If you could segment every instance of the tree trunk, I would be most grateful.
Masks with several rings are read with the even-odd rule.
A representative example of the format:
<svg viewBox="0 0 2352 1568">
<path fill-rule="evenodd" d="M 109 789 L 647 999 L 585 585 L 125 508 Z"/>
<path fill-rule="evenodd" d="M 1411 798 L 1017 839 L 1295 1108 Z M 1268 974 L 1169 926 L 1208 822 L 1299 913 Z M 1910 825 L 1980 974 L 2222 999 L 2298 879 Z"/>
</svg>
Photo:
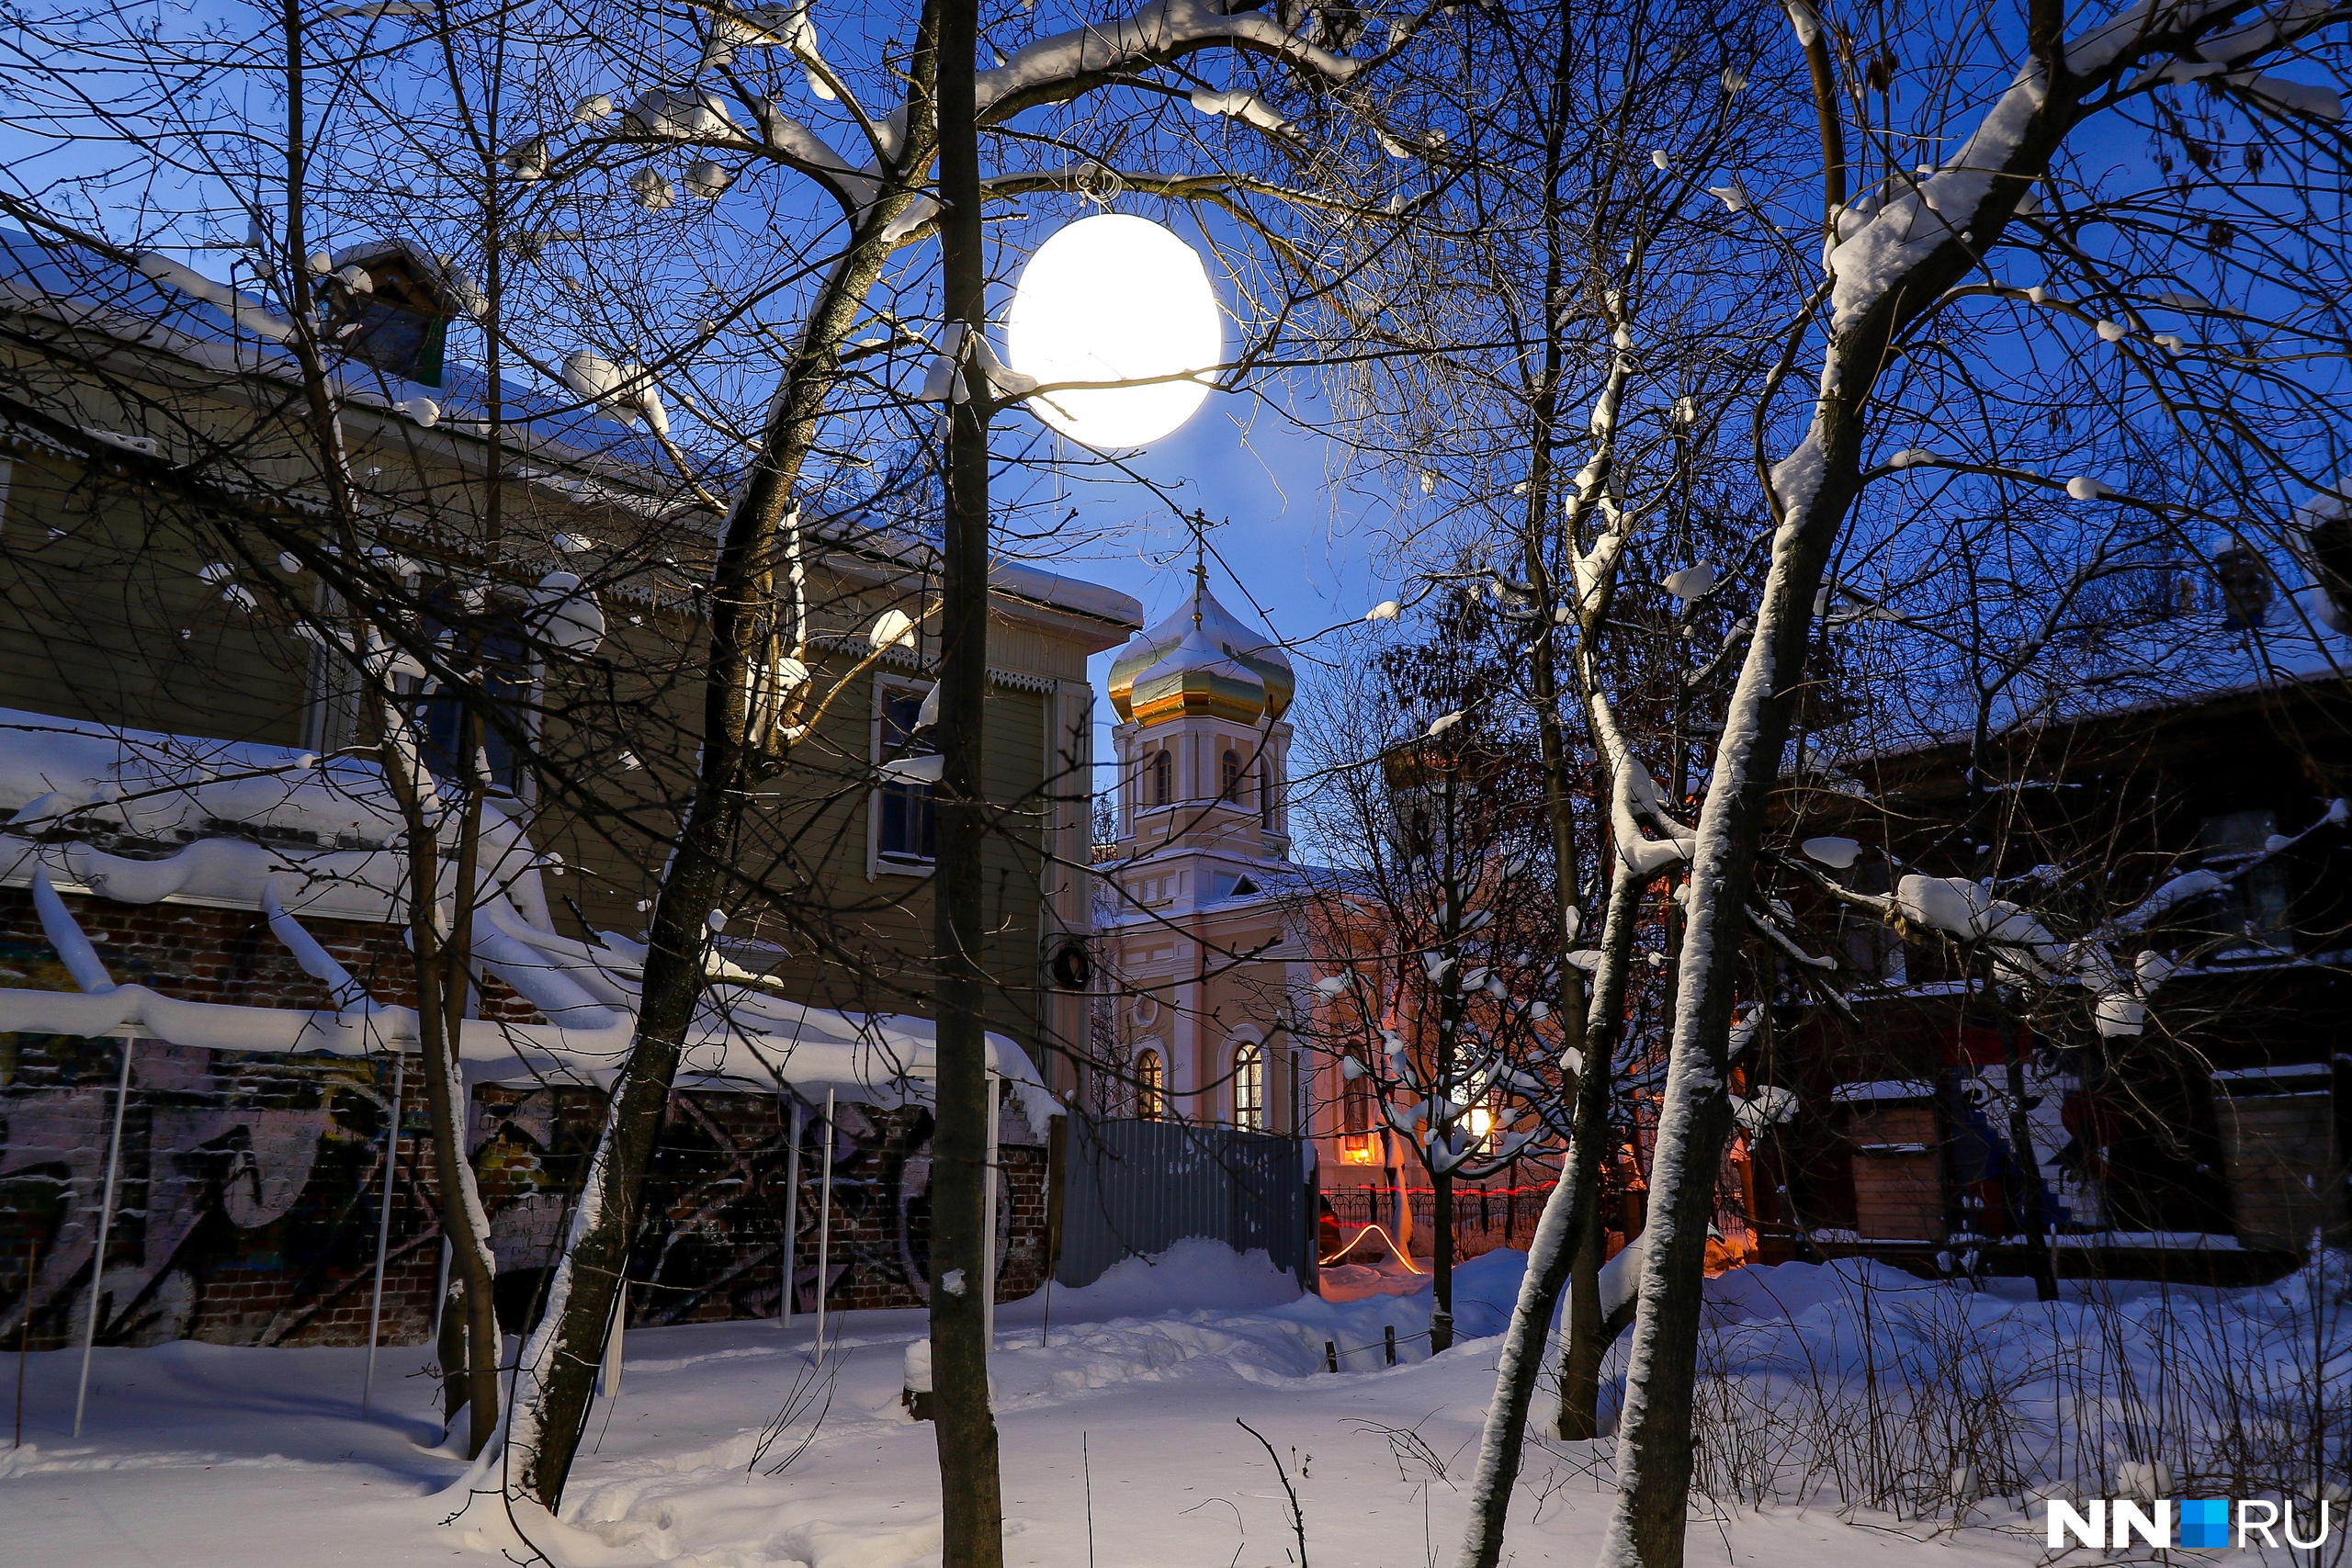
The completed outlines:
<svg viewBox="0 0 2352 1568">
<path fill-rule="evenodd" d="M 1441 1169 L 1431 1172 L 1433 1194 L 1432 1278 L 1432 1310 L 1430 1334 L 1431 1355 L 1442 1353 L 1453 1345 L 1453 1176 L 1450 1170 Z"/>
<path fill-rule="evenodd" d="M 982 950 L 986 933 L 983 845 L 991 827 L 983 790 L 983 723 L 987 674 L 989 386 L 970 349 L 985 325 L 985 265 L 976 116 L 977 0 L 943 0 L 938 8 L 939 180 L 946 317 L 964 328 L 966 399 L 951 402 L 941 590 L 939 746 L 944 760 L 937 797 L 937 859 L 932 884 L 935 901 L 937 1113 L 932 1150 L 931 1321 L 934 1427 L 943 1507 L 943 1568 L 1001 1568 L 1002 1535 L 998 1438 L 990 1404 L 985 1313 L 994 1283 L 984 1265 L 990 1216 L 984 1212 L 988 1118 L 997 1112 L 988 1089 Z"/>
<path fill-rule="evenodd" d="M 468 1456 L 477 1456 L 496 1431 L 501 1401 L 498 1376 L 501 1346 L 492 1301 L 493 1268 L 479 1222 L 481 1210 L 465 1145 L 462 1078 L 455 1072 L 447 1040 L 426 1040 L 424 1052 L 427 1105 L 432 1122 L 441 1222 L 450 1246 L 450 1301 L 445 1304 L 441 1339 L 446 1417 L 453 1419 L 460 1404 L 469 1410 Z"/>
<path fill-rule="evenodd" d="M 1630 934 L 1622 943 L 1606 941 L 1607 930 L 1632 930 L 1644 887 L 1621 865 L 1612 878 L 1602 961 L 1584 1032 L 1587 1070 L 1579 1074 L 1568 1157 L 1538 1220 L 1522 1283 L 1498 1359 L 1496 1392 L 1488 1408 L 1471 1489 L 1470 1512 L 1457 1568 L 1495 1568 L 1500 1558 L 1510 1498 L 1519 1472 L 1527 1423 L 1557 1301 L 1581 1238 L 1576 1229 L 1580 1213 L 1588 1224 L 1595 1222 L 1600 1173 L 1608 1138 L 1609 1072 L 1592 1069 L 1612 1054 L 1622 1013 L 1625 966 L 1622 955 L 1630 953 Z M 1606 955 L 1621 954 L 1613 969 Z"/>
<path fill-rule="evenodd" d="M 1586 1029 L 1585 1077 L 1598 1077 L 1589 1098 L 1580 1077 L 1576 1138 L 1591 1157 L 1589 1176 L 1577 1188 L 1579 1247 L 1573 1262 L 1568 1313 L 1562 1337 L 1561 1395 L 1554 1429 L 1564 1439 L 1579 1440 L 1600 1436 L 1598 1404 L 1600 1364 L 1614 1336 L 1607 1323 L 1598 1284 L 1607 1230 L 1601 1220 L 1602 1174 L 1612 1142 L 1609 1112 L 1614 1053 L 1623 1037 L 1624 1003 L 1643 899 L 1650 884 L 1620 863 L 1614 866 L 1600 948 L 1602 955 L 1591 1015 Z"/>
<path fill-rule="evenodd" d="M 1776 784 L 1796 694 L 1802 687 L 1811 604 L 1857 480 L 1860 430 L 1849 404 L 1831 393 L 1817 406 L 1811 494 L 1793 503 L 1779 531 L 1750 647 L 1726 718 L 1696 838 L 1690 919 L 1681 946 L 1673 1032 L 1650 1175 L 1643 1269 L 1617 1443 L 1619 1492 L 1601 1548 L 1602 1567 L 1680 1568 L 1692 1454 L 1691 1417 L 1705 1247 L 1722 1149 L 1731 1128 L 1727 1052 L 1737 959 L 1768 799 Z M 1870 374 L 1863 365 L 1847 365 L 1848 383 L 1864 396 Z M 1832 387 L 1841 351 L 1860 345 L 1847 338 L 1833 347 Z M 1885 327 L 1881 321 L 1874 347 L 1883 348 Z"/>
<path fill-rule="evenodd" d="M 454 1244 L 449 1278 L 441 1301 L 436 1337 L 436 1353 L 441 1371 L 445 1428 L 468 1403 L 469 1388 L 466 1376 L 467 1323 L 464 1282 L 455 1264 Z"/>
<path fill-rule="evenodd" d="M 1600 1369 L 1607 1348 L 1599 1280 L 1606 1234 L 1599 1223 L 1599 1180 L 1583 1192 L 1579 1211 L 1573 1220 L 1578 1239 L 1570 1271 L 1568 1316 L 1563 1335 L 1560 1396 L 1555 1428 L 1558 1438 L 1568 1441 L 1589 1440 L 1601 1437 L 1599 1417 Z"/>
<path fill-rule="evenodd" d="M 1383 1130 L 1383 1148 L 1387 1161 L 1384 1172 L 1391 1178 L 1393 1197 L 1390 1235 L 1396 1257 L 1409 1267 L 1413 1232 L 1413 1220 L 1406 1156 L 1396 1148 L 1396 1134 L 1392 1131 Z"/>
<path fill-rule="evenodd" d="M 469 1412 L 468 1456 L 478 1456 L 495 1433 L 501 1404 L 498 1374 L 501 1349 L 491 1303 L 495 1264 L 488 1244 L 488 1224 L 468 1156 L 465 1092 L 458 1064 L 458 1029 L 464 1012 L 462 989 L 452 998 L 449 987 L 465 985 L 462 957 L 453 964 L 438 894 L 444 881 L 438 835 L 441 807 L 437 786 L 425 770 L 406 716 L 387 705 L 378 716 L 385 777 L 407 828 L 406 897 L 408 934 L 416 979 L 417 1021 L 434 1148 L 440 1222 L 451 1247 L 451 1289 L 462 1292 L 462 1333 L 451 1337 L 446 1309 L 442 1344 L 458 1354 L 444 1360 L 444 1405 L 450 1419 L 461 1404 Z M 461 918 L 470 901 L 465 887 L 466 856 L 461 856 L 453 886 Z"/>
<path fill-rule="evenodd" d="M 709 915 L 729 881 L 729 857 L 748 784 L 767 766 L 751 743 L 749 705 L 753 675 L 776 605 L 772 581 L 777 535 L 842 367 L 838 355 L 891 248 L 883 235 L 917 194 L 902 185 L 865 209 L 849 248 L 824 280 L 766 424 L 761 452 L 729 516 L 712 572 L 701 748 L 695 782 L 653 910 L 635 1038 L 617 1082 L 540 1325 L 522 1353 L 509 1431 L 512 1468 L 525 1491 L 553 1511 L 559 1505 L 603 1357 L 616 1292 L 636 1224 L 645 1171 L 705 981 Z M 933 124 L 927 96 L 912 93 L 904 167 L 922 167 Z M 920 89 L 933 54 L 927 29 L 913 72 Z"/>
<path fill-rule="evenodd" d="M 2059 1294 L 2042 1202 L 2041 1184 L 2030 1133 L 2023 1056 L 2017 1021 L 2005 1018 L 2001 1023 L 2009 1111 L 2012 1163 L 2019 1187 L 2019 1216 L 2026 1234 L 2027 1253 L 2040 1302 L 2056 1302 Z"/>
</svg>

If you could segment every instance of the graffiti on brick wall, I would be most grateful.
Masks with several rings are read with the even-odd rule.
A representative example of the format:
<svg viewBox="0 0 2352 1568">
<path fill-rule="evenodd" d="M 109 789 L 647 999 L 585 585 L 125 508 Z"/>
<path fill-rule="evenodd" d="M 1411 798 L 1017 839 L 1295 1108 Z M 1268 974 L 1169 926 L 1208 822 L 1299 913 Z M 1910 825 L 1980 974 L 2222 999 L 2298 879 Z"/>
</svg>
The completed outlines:
<svg viewBox="0 0 2352 1568">
<path fill-rule="evenodd" d="M 247 1346 L 361 1342 L 371 1292 L 390 1074 L 389 1064 L 210 1051 L 138 1041 L 113 1214 L 99 1285 L 101 1343 L 148 1344 L 186 1337 Z M 818 1304 L 820 1215 L 829 1215 L 822 1289 L 832 1307 L 908 1307 L 927 1303 L 931 1113 L 922 1108 L 837 1107 L 829 1196 L 821 1196 L 827 1136 L 820 1105 L 800 1104 L 797 1193 L 790 1108 L 773 1094 L 694 1089 L 676 1092 L 656 1149 L 630 1261 L 630 1322 L 643 1325 L 777 1315 L 787 1286 L 787 1215 L 797 1239 L 788 1254 L 794 1310 L 808 1314 Z M 88 1303 L 121 1045 L 117 1040 L 0 1035 L 0 1343 L 10 1343 L 29 1313 L 31 1343 L 51 1348 L 78 1341 Z M 501 1317 L 517 1330 L 531 1321 L 602 1121 L 603 1097 L 589 1088 L 480 1085 L 473 1091 L 469 1143 L 491 1220 Z M 441 1244 L 419 1074 L 411 1071 L 395 1180 L 383 1322 L 386 1343 L 415 1343 L 428 1335 L 439 1291 Z M 1045 1280 L 1044 1157 L 1017 1111 L 1007 1110 L 997 1218 L 1001 1291 L 1010 1300 Z"/>
<path fill-rule="evenodd" d="M 96 1275 L 102 1342 L 143 1345 L 187 1337 L 248 1346 L 346 1341 L 355 1337 L 374 1262 L 389 1087 L 369 1061 L 257 1055 L 136 1042 L 104 1267 L 94 1268 L 123 1043 L 110 1039 L 0 1035 L 0 1335 L 12 1340 L 29 1315 L 31 1342 L 55 1346 L 79 1337 Z M 395 1234 L 396 1255 L 405 1263 L 423 1238 Z M 427 1212 L 423 1201 L 404 1205 L 412 1219 Z"/>
<path fill-rule="evenodd" d="M 826 1302 L 837 1307 L 916 1306 L 927 1303 L 931 1112 L 921 1108 L 835 1107 L 830 1200 L 822 1200 L 826 1132 L 821 1105 L 799 1103 L 798 1190 L 793 1193 L 793 1108 L 775 1096 L 711 1090 L 676 1091 L 647 1179 L 642 1218 L 631 1249 L 629 1323 L 641 1325 L 778 1315 L 786 1288 L 787 1215 L 792 1215 L 791 1286 L 795 1312 L 814 1312 L 819 1286 L 820 1220 L 829 1233 L 822 1258 Z M 477 1091 L 471 1150 L 491 1216 L 503 1319 L 515 1330 L 531 1321 L 602 1116 L 601 1100 L 586 1089 L 485 1086 Z M 1043 1150 L 1020 1144 L 1026 1123 L 1009 1114 L 998 1213 L 1001 1288 L 1010 1296 L 1033 1291 L 1044 1279 Z"/>
</svg>

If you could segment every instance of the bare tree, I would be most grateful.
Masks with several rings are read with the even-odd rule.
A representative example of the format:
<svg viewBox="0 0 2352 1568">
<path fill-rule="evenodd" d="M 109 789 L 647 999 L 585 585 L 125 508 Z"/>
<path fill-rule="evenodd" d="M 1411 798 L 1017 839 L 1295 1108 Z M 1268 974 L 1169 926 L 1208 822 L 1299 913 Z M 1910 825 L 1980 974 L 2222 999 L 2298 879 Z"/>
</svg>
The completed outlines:
<svg viewBox="0 0 2352 1568">
<path fill-rule="evenodd" d="M 1055 390 L 1005 370 L 982 332 L 984 257 L 953 235 L 985 203 L 1128 191 L 1212 207 L 1279 244 L 1280 213 L 1323 198 L 1244 167 L 1260 154 L 1205 141 L 1185 117 L 1241 132 L 1276 167 L 1306 161 L 1322 104 L 1411 45 L 1424 17 L 1392 24 L 1385 48 L 1355 52 L 1360 27 L 1193 3 L 1109 16 L 990 17 L 985 41 L 1002 62 L 978 71 L 981 19 L 946 4 L 827 39 L 808 6 L 645 13 L 364 6 L 337 9 L 311 62 L 334 82 L 324 96 L 288 91 L 288 225 L 271 279 L 296 338 L 314 333 L 305 239 L 318 220 L 394 221 L 489 283 L 480 321 L 488 387 L 469 403 L 493 450 L 478 570 L 497 577 L 506 371 L 566 388 L 565 404 L 644 427 L 645 456 L 673 473 L 679 496 L 602 547 L 692 599 L 690 650 L 655 682 L 674 703 L 660 746 L 628 746 L 628 681 L 592 679 L 558 724 L 501 721 L 474 652 L 435 653 L 429 609 L 386 582 L 351 582 L 343 601 L 388 624 L 387 638 L 488 729 L 529 730 L 532 772 L 571 815 L 664 865 L 630 988 L 631 1041 L 508 1416 L 509 1463 L 525 1494 L 558 1505 L 609 1323 L 652 1141 L 714 980 L 738 985 L 718 950 L 730 916 L 779 919 L 878 988 L 920 989 L 866 968 L 846 930 L 856 915 L 808 895 L 815 818 L 763 824 L 746 807 L 789 770 L 836 798 L 872 784 L 862 757 L 845 768 L 822 718 L 855 667 L 814 674 L 831 647 L 808 598 L 821 559 L 879 532 L 891 557 L 936 566 L 940 588 L 881 616 L 855 592 L 876 659 L 902 647 L 938 653 L 942 808 L 1001 834 L 1008 813 L 978 798 L 978 715 L 989 549 L 987 413 Z M 978 905 L 961 834 L 937 887 L 943 958 L 943 1213 L 977 1200 L 979 1122 L 978 998 Z M 145 47 L 156 90 L 107 122 L 127 152 L 104 181 L 25 193 L 21 207 L 104 220 L 156 162 L 136 149 L 160 122 L 176 148 L 218 149 L 233 122 L 187 85 L 232 79 L 234 48 L 164 37 Z M 71 44 L 124 32 L 107 11 L 54 16 L 22 61 L 46 86 L 46 129 L 75 137 L 88 98 Z M 911 542 L 930 507 L 871 531 L 841 519 L 899 497 L 868 479 L 896 442 L 923 453 L 914 471 L 947 472 L 946 547 L 934 558 Z M 198 193 L 277 237 L 250 192 L 267 141 L 231 134 Z M 948 1400 L 942 1441 L 987 1414 L 975 1341 L 940 1363 L 944 1379 L 981 1394 Z M 674 766 L 657 793 L 614 787 L 603 762 L 641 753 Z M 1221 93 L 1201 85 L 1194 62 L 1228 52 L 1266 77 Z M 994 1560 L 998 1547 L 960 1502 L 950 1506 L 957 1560 Z M 1077 106 L 1107 97 L 1156 134 L 1141 143 Z M 321 135 L 334 114 L 395 129 L 386 139 Z M 942 199 L 951 155 L 970 200 L 951 213 Z M 462 971 L 470 937 L 460 923 L 442 956 Z M 944 276 L 918 259 L 936 237 L 954 264 Z M 681 227 L 715 242 L 704 252 L 677 245 Z M 781 107 L 805 83 L 813 115 Z M 1254 342 L 1238 363 L 1272 362 Z M 320 433 L 334 410 L 313 399 Z"/>
<path fill-rule="evenodd" d="M 1319 840 L 1342 849 L 1329 886 L 1316 887 L 1306 906 L 1307 947 L 1339 966 L 1317 984 L 1323 1001 L 1298 1027 L 1306 1043 L 1330 1058 L 1430 1179 L 1434 1198 L 1432 1350 L 1449 1348 L 1453 1336 L 1453 1197 L 1457 1181 L 1490 1179 L 1521 1159 L 1558 1157 L 1567 1129 L 1552 1003 L 1561 960 L 1549 948 L 1550 845 L 1542 812 L 1531 808 L 1523 733 L 1495 674 L 1499 640 L 1510 634 L 1474 595 L 1457 592 L 1438 600 L 1425 637 L 1384 647 L 1374 668 L 1334 694 L 1326 727 L 1351 753 L 1369 739 L 1380 742 L 1369 756 L 1336 755 L 1306 814 Z"/>
<path fill-rule="evenodd" d="M 2278 492 L 2308 481 L 2323 398 L 2225 356 L 2174 352 L 2137 312 L 2149 266 L 2233 265 L 2181 182 L 2161 224 L 2135 226 L 2120 254 L 2085 244 L 2086 220 L 2126 205 L 2128 175 L 2066 163 L 2066 151 L 2098 124 L 2148 111 L 2163 142 L 2165 107 L 2176 80 L 2227 77 L 2221 98 L 2290 127 L 2305 124 L 2313 100 L 2259 69 L 2278 52 L 2338 49 L 2332 12 L 2273 17 L 2215 5 L 2132 8 L 2068 32 L 2055 6 L 1996 18 L 1930 56 L 1941 81 L 1973 84 L 1964 94 L 1929 94 L 1912 135 L 1958 131 L 1940 161 L 1915 162 L 1890 135 L 1892 85 L 1905 74 L 1900 48 L 1870 52 L 1807 6 L 1792 6 L 1792 28 L 1813 72 L 1822 132 L 1819 181 L 1826 318 L 1791 336 L 1792 348 L 1820 333 L 1820 371 L 1804 436 L 1767 467 L 1771 419 L 1758 420 L 1759 467 L 1775 540 L 1747 649 L 1693 838 L 1692 897 L 1650 1192 L 1647 1258 L 1629 1361 L 1619 1450 L 1622 1484 L 1602 1561 L 1664 1565 L 1681 1562 L 1700 1275 L 1716 1158 L 1731 1123 L 1728 1086 L 1738 937 L 1756 873 L 1831 561 L 1876 482 L 1939 460 L 1925 443 L 1873 462 L 1876 445 L 1914 421 L 2018 446 L 2023 432 L 1957 403 L 1937 407 L 1923 367 L 1984 309 L 2030 341 L 2072 328 L 2072 309 L 2049 284 L 2017 288 L 1996 271 L 2033 257 L 2116 302 L 2094 334 L 2117 353 L 2089 359 L 2086 373 L 2149 385 L 2158 425 L 2205 423 L 2157 389 L 2201 387 L 2197 405 L 2223 408 L 2230 460 L 2257 466 L 2278 515 L 2292 502 Z M 2326 239 L 2274 229 L 2277 273 L 2254 288 L 2274 302 L 2293 299 L 2296 326 L 2258 307 L 2272 330 L 2325 337 L 2336 332 L 2334 302 L 2303 290 Z M 2020 386 L 2015 360 L 1963 351 L 1973 391 Z M 2294 143 L 2306 194 L 2336 176 L 2331 142 L 2308 137 Z M 2084 474 L 2030 482 L 2089 505 L 2122 492 L 2109 481 Z M 2286 420 L 2259 434 L 2243 418 L 2258 404 Z"/>
</svg>

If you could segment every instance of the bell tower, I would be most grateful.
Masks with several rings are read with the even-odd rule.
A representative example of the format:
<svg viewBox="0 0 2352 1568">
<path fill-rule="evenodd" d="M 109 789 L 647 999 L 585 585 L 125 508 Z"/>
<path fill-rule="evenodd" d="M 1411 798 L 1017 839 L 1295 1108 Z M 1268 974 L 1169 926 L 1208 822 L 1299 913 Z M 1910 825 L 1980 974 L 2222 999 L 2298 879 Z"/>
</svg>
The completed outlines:
<svg viewBox="0 0 2352 1568">
<path fill-rule="evenodd" d="M 1193 592 L 1176 612 L 1131 638 L 1111 669 L 1108 695 L 1121 721 L 1113 734 L 1120 769 L 1118 851 L 1122 863 L 1205 855 L 1215 863 L 1174 865 L 1152 874 L 1154 882 L 1170 882 L 1193 903 L 1228 896 L 1250 865 L 1286 862 L 1291 845 L 1285 790 L 1292 728 L 1283 719 L 1295 690 L 1291 660 L 1270 635 L 1232 614 L 1209 592 L 1204 563 L 1195 562 Z M 1170 895 L 1155 886 L 1153 903 Z"/>
<path fill-rule="evenodd" d="M 1297 937 L 1287 784 L 1295 676 L 1289 658 L 1270 634 L 1228 611 L 1208 590 L 1204 563 L 1196 558 L 1190 592 L 1173 614 L 1132 637 L 1114 663 L 1108 682 L 1119 772 L 1116 840 L 1095 869 L 1112 886 L 1097 927 L 1118 1003 L 1121 1114 L 1186 1120 L 1261 1133 L 1303 1131 L 1305 1064 L 1284 1022 L 1310 982 Z"/>
</svg>

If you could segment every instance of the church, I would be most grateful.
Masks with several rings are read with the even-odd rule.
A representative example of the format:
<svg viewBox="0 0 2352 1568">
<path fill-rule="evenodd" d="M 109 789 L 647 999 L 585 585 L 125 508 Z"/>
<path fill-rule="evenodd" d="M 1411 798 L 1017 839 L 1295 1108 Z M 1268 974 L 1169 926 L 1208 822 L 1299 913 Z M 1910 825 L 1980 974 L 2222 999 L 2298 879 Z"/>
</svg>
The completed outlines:
<svg viewBox="0 0 2352 1568">
<path fill-rule="evenodd" d="M 1092 1037 L 1097 1114 L 1299 1138 L 1327 1218 L 1326 1249 L 1360 1262 L 1390 1246 L 1427 1257 L 1435 1198 L 1414 1156 L 1373 1103 L 1364 1079 L 1346 1080 L 1335 1056 L 1311 1043 L 1330 1034 L 1315 1015 L 1335 1004 L 1317 981 L 1392 942 L 1374 911 L 1344 896 L 1339 872 L 1295 860 L 1289 796 L 1295 672 L 1275 637 L 1220 604 L 1196 564 L 1191 591 L 1171 615 L 1131 637 L 1112 665 L 1105 689 L 1115 714 L 1115 833 L 1095 848 L 1095 932 L 1102 963 Z M 1460 1258 L 1527 1239 L 1550 1172 L 1531 1170 L 1522 1189 L 1507 1180 L 1460 1184 L 1453 1229 Z M 1376 1230 L 1383 1247 L 1353 1245 Z"/>
<path fill-rule="evenodd" d="M 1290 1134 L 1309 1134 L 1311 1064 L 1283 1024 L 1312 1001 L 1312 978 L 1295 907 L 1305 872 L 1294 863 L 1286 791 L 1293 731 L 1285 717 L 1296 690 L 1292 662 L 1272 637 L 1220 604 L 1196 565 L 1193 591 L 1174 613 L 1132 637 L 1113 664 L 1106 691 L 1119 721 L 1113 733 L 1118 769 L 1115 839 L 1097 848 L 1099 936 L 1116 1017 L 1104 1042 L 1118 1082 L 1116 1113 Z"/>
</svg>

